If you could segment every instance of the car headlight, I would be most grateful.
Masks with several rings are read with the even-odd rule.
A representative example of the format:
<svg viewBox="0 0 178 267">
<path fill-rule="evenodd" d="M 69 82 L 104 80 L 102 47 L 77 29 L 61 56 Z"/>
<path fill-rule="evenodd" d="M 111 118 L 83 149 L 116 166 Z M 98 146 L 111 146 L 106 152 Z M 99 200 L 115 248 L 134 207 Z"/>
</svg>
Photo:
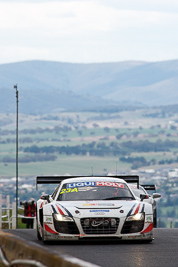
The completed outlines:
<svg viewBox="0 0 178 267">
<path fill-rule="evenodd" d="M 69 221 L 67 222 L 72 221 L 74 220 L 70 217 L 65 215 L 58 214 L 54 214 L 54 216 L 55 220 L 60 221 Z"/>
<path fill-rule="evenodd" d="M 142 220 L 140 221 L 144 220 L 144 213 L 138 213 L 136 214 L 135 214 L 126 218 L 126 221 L 137 221 Z"/>
</svg>

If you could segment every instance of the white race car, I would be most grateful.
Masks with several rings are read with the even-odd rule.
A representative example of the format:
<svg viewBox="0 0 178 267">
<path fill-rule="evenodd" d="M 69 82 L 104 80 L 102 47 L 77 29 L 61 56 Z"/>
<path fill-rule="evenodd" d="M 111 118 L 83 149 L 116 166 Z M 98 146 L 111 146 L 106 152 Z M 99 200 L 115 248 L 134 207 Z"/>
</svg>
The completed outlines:
<svg viewBox="0 0 178 267">
<path fill-rule="evenodd" d="M 146 198 L 145 196 L 144 202 L 150 203 L 152 205 L 153 211 L 153 224 L 156 229 L 157 226 L 157 204 L 155 199 L 159 199 L 161 198 L 161 194 L 157 193 L 153 193 L 151 196 L 147 191 L 156 191 L 156 186 L 152 184 L 150 185 L 139 185 L 139 189 L 138 186 L 136 184 L 132 184 L 130 185 L 129 185 L 132 191 L 134 192 L 135 196 L 141 199 L 141 196 L 146 194 L 147 196 Z"/>
<path fill-rule="evenodd" d="M 37 202 L 37 237 L 44 242 L 52 240 L 78 240 L 88 238 L 105 238 L 103 239 L 112 238 L 120 240 L 139 240 L 150 243 L 153 239 L 153 214 L 152 205 L 137 199 L 126 182 L 134 183 L 135 181 L 139 187 L 139 176 L 51 176 L 36 176 L 36 184 L 59 184 L 51 195 L 44 194 Z M 145 198 L 143 194 L 142 200 Z"/>
</svg>

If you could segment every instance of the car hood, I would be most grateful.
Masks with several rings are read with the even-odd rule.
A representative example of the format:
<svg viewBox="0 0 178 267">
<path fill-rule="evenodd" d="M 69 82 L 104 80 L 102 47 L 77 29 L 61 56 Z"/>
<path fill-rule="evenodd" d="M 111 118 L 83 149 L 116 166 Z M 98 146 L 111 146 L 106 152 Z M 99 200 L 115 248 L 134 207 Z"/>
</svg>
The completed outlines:
<svg viewBox="0 0 178 267">
<path fill-rule="evenodd" d="M 97 215 L 98 216 L 99 215 L 109 217 L 114 216 L 119 217 L 123 217 L 128 215 L 128 213 L 132 214 L 137 209 L 139 212 L 144 204 L 139 202 L 140 201 L 134 200 L 130 201 L 130 200 L 126 201 L 126 200 L 122 201 L 118 200 L 120 201 L 84 201 L 68 202 L 70 201 L 62 202 L 56 202 L 56 206 L 58 207 L 58 210 L 62 210 L 62 212 L 66 215 L 74 217 L 93 217 Z"/>
</svg>

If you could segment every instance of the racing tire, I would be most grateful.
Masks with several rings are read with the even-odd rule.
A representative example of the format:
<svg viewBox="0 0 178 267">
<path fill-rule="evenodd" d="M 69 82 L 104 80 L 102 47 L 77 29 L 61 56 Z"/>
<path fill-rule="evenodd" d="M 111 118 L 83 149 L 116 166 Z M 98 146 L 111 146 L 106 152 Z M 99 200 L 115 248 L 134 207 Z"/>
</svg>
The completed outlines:
<svg viewBox="0 0 178 267">
<path fill-rule="evenodd" d="M 40 240 L 41 242 L 42 238 L 40 234 L 38 228 L 38 224 L 37 226 L 37 236 L 38 240 Z"/>
<path fill-rule="evenodd" d="M 45 239 L 44 234 L 44 226 L 43 224 L 42 236 L 42 240 L 45 245 L 48 241 Z"/>
<path fill-rule="evenodd" d="M 44 236 L 44 227 L 43 225 L 42 236 L 42 240 L 44 244 L 46 242 Z"/>
<path fill-rule="evenodd" d="M 41 241 L 42 239 L 42 238 L 39 232 L 38 225 L 38 217 L 37 208 L 36 211 L 36 225 L 37 235 L 37 239 Z"/>
<path fill-rule="evenodd" d="M 158 211 L 154 210 L 153 215 L 153 224 L 154 228 L 157 228 L 157 212 Z"/>
<path fill-rule="evenodd" d="M 46 241 L 44 233 L 45 229 L 44 224 L 43 222 L 42 235 L 42 240 L 44 244 L 47 243 L 47 239 Z"/>
</svg>

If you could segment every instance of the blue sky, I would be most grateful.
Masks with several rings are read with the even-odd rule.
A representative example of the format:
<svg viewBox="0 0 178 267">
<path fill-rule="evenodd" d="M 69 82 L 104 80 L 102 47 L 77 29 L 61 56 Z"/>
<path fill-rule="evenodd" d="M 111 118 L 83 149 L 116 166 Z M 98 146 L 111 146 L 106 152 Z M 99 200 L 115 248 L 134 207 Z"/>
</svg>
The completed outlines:
<svg viewBox="0 0 178 267">
<path fill-rule="evenodd" d="M 47 60 L 77 63 L 114 62 L 129 60 L 158 61 L 174 59 L 178 59 L 178 0 L 89 0 L 60 0 L 56 1 L 40 0 L 4 0 L 0 0 L 0 64 L 28 60 Z"/>
</svg>

